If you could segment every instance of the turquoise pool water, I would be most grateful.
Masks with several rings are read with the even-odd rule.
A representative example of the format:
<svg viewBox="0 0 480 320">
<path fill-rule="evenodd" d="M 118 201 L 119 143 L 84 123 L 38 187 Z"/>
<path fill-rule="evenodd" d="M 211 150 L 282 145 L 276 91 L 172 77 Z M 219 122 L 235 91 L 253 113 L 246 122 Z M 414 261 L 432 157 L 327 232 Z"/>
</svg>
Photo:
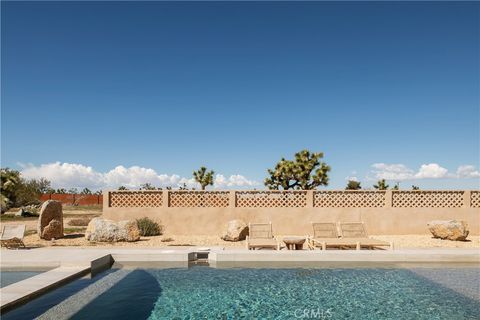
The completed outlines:
<svg viewBox="0 0 480 320">
<path fill-rule="evenodd" d="M 43 310 L 45 318 L 98 319 L 311 319 L 480 319 L 480 299 L 477 294 L 480 277 L 478 268 L 455 269 L 426 269 L 422 270 L 389 268 L 281 269 L 250 269 L 242 268 L 220 269 L 196 266 L 186 269 L 127 269 L 110 270 L 95 280 L 90 280 L 68 298 L 49 310 Z M 22 318 L 33 318 L 42 314 L 28 313 L 28 304 L 7 314 L 1 319 L 13 319 L 18 311 L 23 308 Z M 454 288 L 447 287 L 448 283 L 458 284 L 458 288 L 471 287 L 464 294 Z M 448 279 L 444 284 L 431 280 L 431 273 L 439 279 Z"/>
</svg>

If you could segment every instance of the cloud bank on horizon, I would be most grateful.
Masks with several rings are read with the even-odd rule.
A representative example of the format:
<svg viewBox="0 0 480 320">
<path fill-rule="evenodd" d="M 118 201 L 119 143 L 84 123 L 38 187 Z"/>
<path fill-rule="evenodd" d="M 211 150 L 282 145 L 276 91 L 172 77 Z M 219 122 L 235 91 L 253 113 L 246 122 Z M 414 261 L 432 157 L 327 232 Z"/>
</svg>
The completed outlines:
<svg viewBox="0 0 480 320">
<path fill-rule="evenodd" d="M 157 187 L 170 187 L 177 188 L 185 184 L 190 188 L 195 188 L 199 189 L 200 185 L 192 178 L 188 178 L 177 175 L 159 174 L 154 169 L 135 166 L 127 168 L 121 165 L 117 166 L 113 169 L 104 173 L 96 171 L 91 167 L 80 164 L 55 162 L 36 166 L 31 164 L 23 166 L 21 173 L 24 178 L 31 179 L 45 178 L 51 182 L 53 188 L 82 188 L 86 187 L 92 189 L 115 189 L 121 186 L 129 188 L 136 188 L 145 183 L 150 183 Z M 252 188 L 261 184 L 258 181 L 250 180 L 239 174 L 235 174 L 228 177 L 228 178 L 221 174 L 216 174 L 214 181 L 214 189 L 231 188 Z"/>
<path fill-rule="evenodd" d="M 370 180 L 378 180 L 382 179 L 394 181 L 419 180 L 426 179 L 459 179 L 480 178 L 480 172 L 472 165 L 462 165 L 458 167 L 455 173 L 451 173 L 445 168 L 436 163 L 422 164 L 419 169 L 415 171 L 402 164 L 394 164 L 376 163 L 372 165 L 372 170 L 367 177 Z"/>
<path fill-rule="evenodd" d="M 45 178 L 49 180 L 54 188 L 82 188 L 86 187 L 92 189 L 115 189 L 122 186 L 134 189 L 145 183 L 150 183 L 157 187 L 169 187 L 177 188 L 185 184 L 190 188 L 200 188 L 193 178 L 182 177 L 176 174 L 158 174 L 154 169 L 137 166 L 125 167 L 120 165 L 107 172 L 97 172 L 92 167 L 79 164 L 54 162 L 36 166 L 32 164 L 22 166 L 21 175 L 27 179 L 40 178 Z M 424 164 L 416 171 L 402 164 L 374 163 L 364 179 L 368 181 L 376 181 L 382 179 L 396 182 L 435 179 L 480 179 L 480 172 L 474 165 L 460 165 L 454 173 L 436 163 Z M 216 174 L 213 188 L 220 189 L 238 188 L 242 189 L 263 188 L 263 184 L 255 180 L 251 180 L 240 174 L 234 174 L 227 177 L 222 174 Z M 355 171 L 354 175 L 345 179 L 359 181 Z"/>
</svg>

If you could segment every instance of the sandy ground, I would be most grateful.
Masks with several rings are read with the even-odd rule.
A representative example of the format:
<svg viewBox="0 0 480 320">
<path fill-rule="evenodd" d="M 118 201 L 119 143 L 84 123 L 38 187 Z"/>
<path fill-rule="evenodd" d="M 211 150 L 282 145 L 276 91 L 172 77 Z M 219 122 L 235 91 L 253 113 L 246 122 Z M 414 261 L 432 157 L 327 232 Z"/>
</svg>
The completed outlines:
<svg viewBox="0 0 480 320">
<path fill-rule="evenodd" d="M 37 218 L 24 218 L 20 220 L 8 221 L 1 221 L 0 226 L 4 224 L 26 224 L 27 234 L 24 239 L 25 244 L 30 247 L 63 246 L 78 246 L 83 247 L 102 246 L 145 247 L 186 246 L 203 246 L 238 247 L 245 248 L 245 241 L 229 242 L 221 240 L 219 235 L 204 236 L 202 235 L 181 235 L 165 234 L 160 236 L 150 237 L 142 237 L 140 241 L 132 243 L 118 242 L 120 243 L 90 243 L 84 238 L 84 234 L 85 227 L 73 227 L 68 224 L 71 219 L 81 217 L 87 217 L 91 218 L 101 215 L 101 211 L 83 210 L 64 210 L 64 227 L 67 234 L 64 239 L 58 239 L 53 242 L 39 239 L 36 233 L 37 223 Z M 423 235 L 372 235 L 372 237 L 394 243 L 395 248 L 480 248 L 480 236 L 469 236 L 467 241 L 454 241 L 435 239 L 429 234 Z M 281 235 L 276 237 L 280 242 L 283 237 Z"/>
<path fill-rule="evenodd" d="M 219 236 L 209 236 L 193 235 L 189 236 L 171 235 L 165 235 L 153 237 L 142 237 L 140 241 L 131 243 L 122 242 L 116 243 L 90 243 L 84 238 L 82 233 L 75 233 L 73 234 L 68 234 L 65 238 L 52 241 L 41 240 L 36 234 L 26 236 L 24 241 L 27 246 L 34 247 L 57 246 L 78 246 L 82 247 L 101 246 L 148 247 L 181 246 L 203 246 L 238 247 L 245 248 L 245 241 L 233 242 L 222 241 Z M 469 237 L 469 241 L 461 241 L 463 242 L 435 239 L 428 235 L 395 235 L 387 236 L 383 235 L 381 236 L 371 236 L 379 239 L 389 241 L 393 241 L 395 248 L 480 248 L 480 236 L 475 236 Z M 281 242 L 282 236 L 277 237 Z"/>
</svg>

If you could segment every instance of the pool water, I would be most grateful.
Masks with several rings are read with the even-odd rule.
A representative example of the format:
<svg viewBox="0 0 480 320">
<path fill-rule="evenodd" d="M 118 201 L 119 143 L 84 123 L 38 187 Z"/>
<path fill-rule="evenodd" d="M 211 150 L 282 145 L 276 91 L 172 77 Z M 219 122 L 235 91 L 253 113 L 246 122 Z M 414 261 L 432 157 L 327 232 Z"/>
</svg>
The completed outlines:
<svg viewBox="0 0 480 320">
<path fill-rule="evenodd" d="M 437 274 L 439 278 L 449 278 L 452 283 L 459 283 L 454 278 L 460 275 L 464 285 L 473 287 L 469 294 L 463 294 L 423 275 L 421 270 L 388 268 L 284 269 L 266 269 L 244 268 L 218 269 L 202 266 L 197 266 L 186 269 L 124 269 L 110 270 L 96 281 L 78 291 L 43 314 L 43 318 L 99 319 L 291 319 L 480 319 L 480 299 L 475 288 L 480 279 L 478 268 L 456 269 L 433 269 L 425 272 Z M 5 315 L 14 314 L 15 310 Z"/>
</svg>

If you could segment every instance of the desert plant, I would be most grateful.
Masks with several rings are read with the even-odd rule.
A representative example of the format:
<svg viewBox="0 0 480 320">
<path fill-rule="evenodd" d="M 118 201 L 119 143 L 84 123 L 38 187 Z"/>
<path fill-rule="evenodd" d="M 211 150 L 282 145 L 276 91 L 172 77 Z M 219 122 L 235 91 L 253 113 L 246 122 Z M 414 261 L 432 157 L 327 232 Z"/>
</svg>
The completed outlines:
<svg viewBox="0 0 480 320">
<path fill-rule="evenodd" d="M 67 192 L 67 190 L 63 188 L 60 188 L 54 191 L 56 192 L 53 193 L 60 194 L 66 194 Z"/>
<path fill-rule="evenodd" d="M 1 211 L 4 212 L 15 203 L 15 196 L 16 190 L 20 181 L 20 174 L 18 171 L 7 168 L 2 168 L 0 174 L 0 178 L 1 182 L 0 186 L 1 192 Z"/>
<path fill-rule="evenodd" d="M 412 190 L 420 190 L 420 188 L 418 186 L 412 185 Z"/>
<path fill-rule="evenodd" d="M 141 236 L 157 236 L 162 234 L 163 232 L 163 226 L 158 223 L 147 217 L 143 217 L 145 218 L 138 219 L 136 220 L 140 233 Z"/>
<path fill-rule="evenodd" d="M 374 188 L 378 190 L 387 190 L 389 187 L 389 185 L 387 184 L 385 179 L 381 179 L 383 180 L 379 180 L 376 185 L 373 185 Z"/>
<path fill-rule="evenodd" d="M 84 188 L 81 192 L 80 194 L 85 195 L 91 195 L 92 193 L 92 191 L 90 189 L 86 188 Z"/>
<path fill-rule="evenodd" d="M 349 180 L 345 189 L 348 190 L 360 190 L 361 188 L 360 182 L 358 181 L 353 180 Z"/>
<path fill-rule="evenodd" d="M 128 190 L 128 188 L 124 186 L 121 186 L 117 189 L 120 190 Z"/>
<path fill-rule="evenodd" d="M 399 182 L 397 182 L 392 188 L 392 190 L 399 190 L 400 189 Z"/>
<path fill-rule="evenodd" d="M 73 226 L 81 227 L 88 226 L 88 225 L 91 220 L 90 218 L 74 218 L 76 219 L 71 219 L 68 223 L 68 225 Z"/>
<path fill-rule="evenodd" d="M 328 173 L 331 169 L 326 163 L 319 161 L 323 157 L 323 153 L 312 153 L 307 150 L 303 150 L 295 154 L 295 160 L 287 160 L 283 158 L 276 165 L 274 169 L 268 169 L 268 173 L 270 177 L 266 178 L 264 184 L 271 190 L 277 190 L 281 188 L 284 190 L 293 189 L 310 190 L 315 189 L 319 186 L 324 185 L 324 186 L 328 185 Z"/>
<path fill-rule="evenodd" d="M 79 193 L 77 188 L 71 188 L 66 192 L 69 194 L 77 194 Z"/>
<path fill-rule="evenodd" d="M 146 182 L 148 183 L 145 183 L 140 185 L 140 190 L 156 190 L 155 186 L 154 186 L 150 183 Z"/>
<path fill-rule="evenodd" d="M 201 189 L 204 190 L 209 185 L 213 185 L 213 179 L 214 171 L 212 170 L 208 172 L 207 173 L 207 168 L 202 166 L 199 170 L 193 172 L 194 179 L 201 185 Z"/>
<path fill-rule="evenodd" d="M 43 178 L 37 179 L 32 179 L 28 180 L 21 177 L 18 171 L 7 168 L 1 168 L 1 198 L 2 212 L 6 210 L 10 207 L 19 207 L 39 203 L 39 195 L 48 191 L 51 190 L 50 181 Z"/>
</svg>

